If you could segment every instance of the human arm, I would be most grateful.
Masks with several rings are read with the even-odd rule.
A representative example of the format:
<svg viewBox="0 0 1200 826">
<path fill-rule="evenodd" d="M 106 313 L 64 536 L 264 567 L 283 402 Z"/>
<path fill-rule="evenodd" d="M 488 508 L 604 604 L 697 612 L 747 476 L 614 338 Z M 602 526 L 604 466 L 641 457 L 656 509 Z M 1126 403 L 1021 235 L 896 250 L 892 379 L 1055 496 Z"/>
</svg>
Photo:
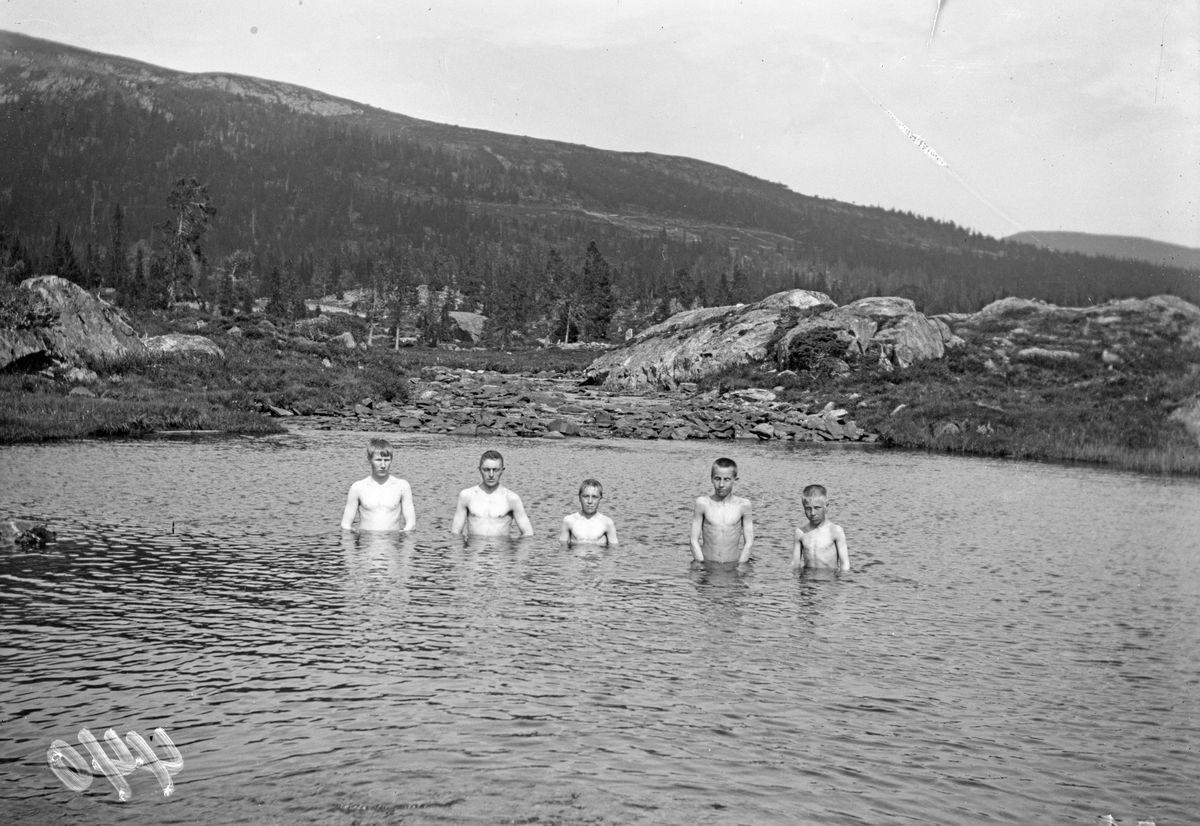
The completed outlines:
<svg viewBox="0 0 1200 826">
<path fill-rule="evenodd" d="M 357 484 L 350 486 L 346 504 L 341 521 L 341 530 L 348 531 L 352 530 L 352 523 L 357 515 L 359 506 L 358 485 Z"/>
<path fill-rule="evenodd" d="M 618 543 L 615 527 L 615 523 L 610 519 L 612 518 L 605 517 L 606 523 L 605 535 L 606 541 L 609 546 L 616 546 Z"/>
<path fill-rule="evenodd" d="M 747 500 L 742 518 L 743 544 L 743 548 L 739 560 L 739 564 L 747 562 L 750 559 L 752 547 L 754 542 L 754 533 L 752 507 L 751 503 Z"/>
<path fill-rule="evenodd" d="M 468 502 L 470 488 L 460 492 L 450 530 L 451 534 L 457 534 L 462 533 L 467 520 L 468 514 L 467 504 Z"/>
<path fill-rule="evenodd" d="M 532 536 L 534 532 L 530 521 L 524 509 L 520 496 L 512 492 L 510 502 L 512 509 L 512 518 L 520 531 L 522 536 Z"/>
<path fill-rule="evenodd" d="M 802 539 L 803 533 L 801 529 L 797 528 L 794 531 L 793 552 L 792 550 L 791 566 L 795 568 L 803 567 L 803 548 Z"/>
<path fill-rule="evenodd" d="M 401 530 L 406 532 L 412 530 L 415 526 L 415 508 L 412 496 L 411 488 L 407 482 L 403 482 L 401 505 L 401 509 L 403 520 L 403 526 Z"/>
<path fill-rule="evenodd" d="M 563 518 L 563 522 L 559 538 L 560 543 L 568 543 L 570 540 L 569 516 Z"/>
<path fill-rule="evenodd" d="M 837 551 L 837 565 L 839 570 L 846 571 L 850 571 L 850 565 L 848 551 L 848 547 L 844 531 L 841 526 L 835 526 L 833 532 L 834 543 Z"/>
<path fill-rule="evenodd" d="M 698 498 L 695 504 L 693 517 L 690 534 L 690 545 L 692 554 L 695 561 L 703 561 L 704 559 L 701 543 L 701 535 L 704 518 L 704 513 L 703 500 Z"/>
</svg>

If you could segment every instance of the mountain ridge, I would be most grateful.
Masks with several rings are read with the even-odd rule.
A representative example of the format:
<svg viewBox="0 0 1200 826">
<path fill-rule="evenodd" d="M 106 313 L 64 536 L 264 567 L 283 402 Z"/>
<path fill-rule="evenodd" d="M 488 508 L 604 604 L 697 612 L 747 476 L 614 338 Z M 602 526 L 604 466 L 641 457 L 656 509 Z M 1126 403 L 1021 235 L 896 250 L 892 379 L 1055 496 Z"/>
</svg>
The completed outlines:
<svg viewBox="0 0 1200 826">
<path fill-rule="evenodd" d="M 1005 240 L 1035 245 L 1046 249 L 1123 259 L 1135 260 L 1187 269 L 1200 269 L 1200 249 L 1143 237 L 1069 231 L 1027 231 L 1006 236 Z"/>
<path fill-rule="evenodd" d="M 536 287 L 552 248 L 576 263 L 593 241 L 613 263 L 615 286 L 628 302 L 677 298 L 705 302 L 724 282 L 742 284 L 739 301 L 794 287 L 822 289 L 842 300 L 874 293 L 910 297 L 932 310 L 969 310 L 1008 293 L 1075 305 L 1123 295 L 1174 291 L 1200 301 L 1200 290 L 1178 270 L 1056 252 L 992 238 L 945 221 L 813 196 L 707 161 L 648 152 L 623 152 L 426 121 L 287 83 L 224 72 L 186 73 L 0 30 L 0 143 L 13 148 L 8 169 L 0 173 L 0 227 L 43 255 L 58 224 L 76 248 L 93 247 L 100 256 L 111 244 L 111 209 L 125 207 L 130 238 L 152 242 L 170 181 L 189 174 L 206 183 L 218 213 L 206 243 L 214 260 L 238 250 L 251 250 L 265 268 L 291 260 L 301 269 L 300 290 L 309 294 L 335 283 L 364 283 L 391 260 L 423 270 L 421 276 L 477 285 L 509 267 Z"/>
</svg>

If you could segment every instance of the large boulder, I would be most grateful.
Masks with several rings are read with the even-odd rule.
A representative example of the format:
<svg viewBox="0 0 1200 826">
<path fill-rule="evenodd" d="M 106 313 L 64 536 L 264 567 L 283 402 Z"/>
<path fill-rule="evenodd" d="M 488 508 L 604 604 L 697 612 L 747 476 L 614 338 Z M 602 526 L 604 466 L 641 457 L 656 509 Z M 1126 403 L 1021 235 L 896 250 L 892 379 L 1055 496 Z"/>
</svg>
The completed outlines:
<svg viewBox="0 0 1200 826">
<path fill-rule="evenodd" d="M 754 304 L 695 309 L 681 312 L 645 330 L 624 347 L 604 354 L 591 363 L 586 372 L 589 382 L 631 389 L 654 387 L 673 389 L 681 382 L 695 381 L 733 365 L 761 361 L 771 356 L 781 322 L 823 308 L 832 308 L 836 306 L 825 294 L 804 290 L 793 290 L 772 295 Z"/>
<path fill-rule="evenodd" d="M 188 334 L 171 333 L 159 336 L 147 337 L 143 342 L 148 351 L 159 353 L 174 354 L 195 354 L 212 356 L 223 359 L 224 354 L 220 347 L 204 336 Z"/>
<path fill-rule="evenodd" d="M 945 321 L 919 313 L 910 299 L 895 297 L 870 297 L 801 319 L 780 338 L 776 350 L 776 357 L 782 366 L 789 366 L 789 357 L 801 343 L 823 331 L 845 344 L 844 352 L 831 355 L 856 357 L 886 370 L 908 367 L 916 361 L 942 358 L 947 347 L 960 345 L 963 341 L 955 336 Z"/>
<path fill-rule="evenodd" d="M 18 290 L 28 290 L 41 309 L 47 310 L 54 319 L 45 325 L 0 329 L 0 369 L 29 367 L 36 369 L 55 361 L 61 361 L 80 364 L 87 360 L 111 361 L 128 355 L 145 352 L 145 347 L 135 331 L 122 319 L 115 308 L 73 283 L 57 276 L 46 275 L 29 278 L 20 284 Z"/>
<path fill-rule="evenodd" d="M 961 343 L 943 320 L 928 318 L 916 310 L 912 301 L 904 298 L 865 298 L 840 308 L 823 293 L 795 290 L 776 294 L 754 304 L 684 311 L 643 332 L 629 345 L 601 356 L 586 371 L 591 382 L 633 389 L 647 387 L 675 388 L 681 382 L 696 380 L 738 364 L 774 360 L 781 366 L 809 369 L 808 356 L 826 360 L 828 369 L 846 368 L 846 357 L 891 369 L 907 367 L 917 360 L 943 357 L 946 347 Z M 819 342 L 810 355 L 804 346 L 807 342 Z"/>
<path fill-rule="evenodd" d="M 478 313 L 462 311 L 450 311 L 449 315 L 453 324 L 452 333 L 457 340 L 467 342 L 478 343 L 482 338 L 487 317 Z"/>
</svg>

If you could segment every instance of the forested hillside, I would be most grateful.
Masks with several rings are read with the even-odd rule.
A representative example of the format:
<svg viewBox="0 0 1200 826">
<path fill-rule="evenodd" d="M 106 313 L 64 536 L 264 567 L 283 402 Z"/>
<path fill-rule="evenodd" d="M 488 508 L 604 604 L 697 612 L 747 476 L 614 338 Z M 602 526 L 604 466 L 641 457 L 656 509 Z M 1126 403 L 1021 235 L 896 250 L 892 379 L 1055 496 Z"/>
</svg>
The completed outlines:
<svg viewBox="0 0 1200 826">
<path fill-rule="evenodd" d="M 422 316 L 430 330 L 445 310 L 429 296 L 452 296 L 459 309 L 483 309 L 504 341 L 516 333 L 604 339 L 615 329 L 685 306 L 752 300 L 781 289 L 802 287 L 826 291 L 839 302 L 870 294 L 908 295 L 926 312 L 971 310 L 1006 294 L 1072 304 L 1167 292 L 1200 301 L 1196 274 L 1163 266 L 1049 251 L 983 236 L 942 221 L 807 196 L 729 169 L 687 158 L 616 152 L 429 123 L 285 84 L 220 74 L 190 75 L 0 31 L 0 265 L 9 281 L 34 273 L 58 273 L 91 287 L 112 287 L 122 302 L 159 305 L 192 297 L 230 307 L 268 296 L 274 313 L 298 314 L 302 299 L 364 286 L 372 290 L 371 313 Z"/>
</svg>

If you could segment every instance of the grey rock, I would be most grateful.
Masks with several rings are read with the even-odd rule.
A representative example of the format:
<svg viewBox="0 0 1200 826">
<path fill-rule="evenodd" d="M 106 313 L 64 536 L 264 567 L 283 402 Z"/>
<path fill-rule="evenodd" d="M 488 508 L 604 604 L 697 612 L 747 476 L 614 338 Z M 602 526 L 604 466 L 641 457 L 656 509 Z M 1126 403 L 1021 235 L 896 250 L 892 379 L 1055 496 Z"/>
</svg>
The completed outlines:
<svg viewBox="0 0 1200 826">
<path fill-rule="evenodd" d="M 67 394 L 71 396 L 95 398 L 96 394 L 88 388 L 80 386 L 76 386 Z"/>
<path fill-rule="evenodd" d="M 356 349 L 357 345 L 353 336 L 348 330 L 333 339 L 335 341 L 341 344 L 345 349 L 350 350 Z"/>
<path fill-rule="evenodd" d="M 959 435 L 961 431 L 960 427 L 956 424 L 952 422 L 944 422 L 934 427 L 933 434 L 934 438 L 945 438 Z"/>
<path fill-rule="evenodd" d="M 62 379 L 73 384 L 90 384 L 96 382 L 99 377 L 95 372 L 89 369 L 80 367 L 73 367 L 64 372 Z"/>
<path fill-rule="evenodd" d="M 26 363 L 37 369 L 54 360 L 79 364 L 88 359 L 110 361 L 132 354 L 145 352 L 145 347 L 135 332 L 113 306 L 63 278 L 48 275 L 25 279 L 17 289 L 29 291 L 33 299 L 55 319 L 45 326 L 22 329 L 0 329 L 0 369 L 5 369 L 17 362 Z"/>
<path fill-rule="evenodd" d="M 452 333 L 457 340 L 477 343 L 482 339 L 487 317 L 477 313 L 461 311 L 451 311 L 449 315 L 454 325 Z"/>
<path fill-rule="evenodd" d="M 693 382 L 733 365 L 766 360 L 770 356 L 769 347 L 781 320 L 794 314 L 810 312 L 816 308 L 836 306 L 825 294 L 801 290 L 795 290 L 773 295 L 753 304 L 687 310 L 645 330 L 629 344 L 601 355 L 585 370 L 589 381 L 612 387 L 638 388 L 655 387 L 674 389 L 681 382 Z"/>
<path fill-rule="evenodd" d="M 768 423 L 759 423 L 750 428 L 749 432 L 757 437 L 761 440 L 768 440 L 775 437 L 776 433 L 774 427 Z"/>
<path fill-rule="evenodd" d="M 566 436 L 576 436 L 580 435 L 580 427 L 577 423 L 559 418 L 556 418 L 547 425 L 547 430 L 559 432 Z"/>
<path fill-rule="evenodd" d="M 159 336 L 147 337 L 143 342 L 148 351 L 167 354 L 191 354 L 206 355 L 224 359 L 224 354 L 220 347 L 206 337 L 198 335 L 172 333 Z"/>
<path fill-rule="evenodd" d="M 747 389 L 732 391 L 729 395 L 738 397 L 744 400 L 756 402 L 770 402 L 775 401 L 777 397 L 774 392 L 768 390 L 756 388 Z"/>
<path fill-rule="evenodd" d="M 1070 361 L 1077 360 L 1081 357 L 1078 352 L 1066 350 L 1054 350 L 1035 347 L 1029 347 L 1021 350 L 1016 353 L 1017 358 L 1023 360 L 1047 359 L 1055 361 Z"/>
<path fill-rule="evenodd" d="M 798 322 L 781 337 L 776 349 L 776 356 L 782 366 L 787 362 L 789 353 L 807 336 L 820 331 L 833 331 L 846 345 L 846 355 L 858 357 L 887 369 L 904 369 L 919 360 L 943 358 L 946 347 L 957 346 L 963 343 L 942 320 L 919 313 L 911 300 L 897 297 L 873 297 L 858 300 L 847 305 L 815 314 Z M 844 375 L 841 364 L 831 363 L 825 367 Z"/>
</svg>

